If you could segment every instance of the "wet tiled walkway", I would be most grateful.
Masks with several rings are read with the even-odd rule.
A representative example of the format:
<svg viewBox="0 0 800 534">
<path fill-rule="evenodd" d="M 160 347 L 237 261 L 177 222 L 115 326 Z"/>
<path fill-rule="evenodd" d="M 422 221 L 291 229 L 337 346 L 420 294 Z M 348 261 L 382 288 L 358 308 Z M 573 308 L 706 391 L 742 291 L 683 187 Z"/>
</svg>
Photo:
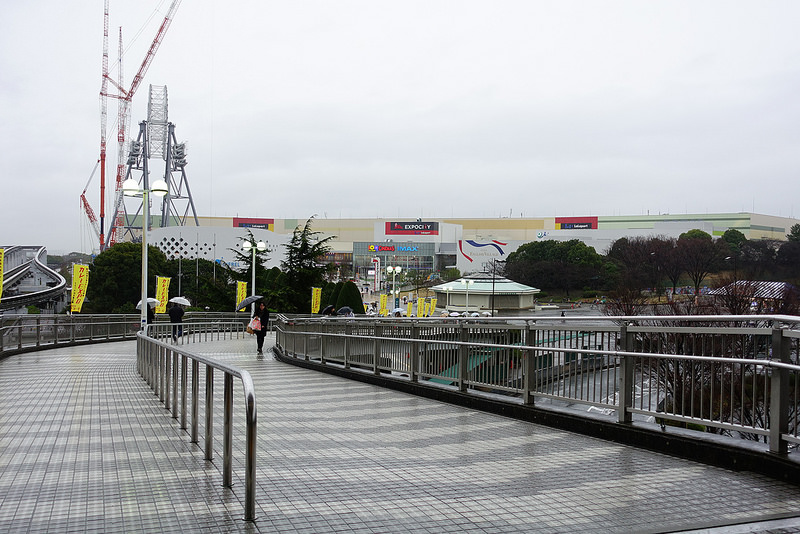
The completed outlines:
<svg viewBox="0 0 800 534">
<path fill-rule="evenodd" d="M 707 532 L 800 532 L 800 488 L 748 473 L 736 473 L 557 430 L 440 403 L 283 364 L 266 355 L 257 360 L 252 339 L 190 345 L 192 349 L 248 369 L 255 382 L 258 405 L 258 437 L 256 523 L 243 522 L 243 417 L 235 416 L 233 489 L 222 488 L 220 437 L 215 440 L 215 462 L 208 462 L 136 372 L 133 341 L 51 350 L 10 357 L 0 361 L 0 532 L 333 532 L 662 532 L 697 529 Z M 221 413 L 215 415 L 215 430 L 222 427 Z M 778 522 L 751 524 L 757 521 L 789 517 Z"/>
</svg>

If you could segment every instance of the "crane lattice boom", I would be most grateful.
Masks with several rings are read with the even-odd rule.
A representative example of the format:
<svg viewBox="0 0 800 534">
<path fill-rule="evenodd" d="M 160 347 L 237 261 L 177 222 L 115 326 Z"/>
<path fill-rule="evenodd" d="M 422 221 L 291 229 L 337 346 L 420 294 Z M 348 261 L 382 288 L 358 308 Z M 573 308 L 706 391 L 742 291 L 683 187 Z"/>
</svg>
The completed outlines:
<svg viewBox="0 0 800 534">
<path fill-rule="evenodd" d="M 80 198 L 88 217 L 98 232 L 101 251 L 115 243 L 117 230 L 122 224 L 120 209 L 120 197 L 115 200 L 115 211 L 112 217 L 114 221 L 108 231 L 107 240 L 104 236 L 105 204 L 105 177 L 107 110 L 107 97 L 118 99 L 118 161 L 115 185 L 115 197 L 122 196 L 122 180 L 124 172 L 125 153 L 125 145 L 131 101 L 151 64 L 169 27 L 181 0 L 173 0 L 142 62 L 129 89 L 124 90 L 122 63 L 122 31 L 120 27 L 119 66 L 119 74 L 120 78 L 118 82 L 111 78 L 108 71 L 108 46 L 109 0 L 104 0 L 102 82 L 100 94 L 101 106 L 101 130 L 100 153 L 101 178 L 100 191 L 100 225 L 97 229 L 97 220 L 91 207 L 85 197 L 85 189 Z M 109 93 L 109 83 L 117 90 L 117 94 Z"/>
</svg>

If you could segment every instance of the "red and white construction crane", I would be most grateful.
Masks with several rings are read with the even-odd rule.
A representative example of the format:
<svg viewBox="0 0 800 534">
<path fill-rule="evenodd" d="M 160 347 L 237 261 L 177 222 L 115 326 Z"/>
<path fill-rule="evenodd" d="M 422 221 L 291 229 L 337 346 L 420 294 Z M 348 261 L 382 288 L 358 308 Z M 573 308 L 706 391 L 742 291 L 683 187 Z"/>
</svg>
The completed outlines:
<svg viewBox="0 0 800 534">
<path fill-rule="evenodd" d="M 119 47 L 119 82 L 110 77 L 108 69 L 108 46 L 109 0 L 104 1 L 104 24 L 101 92 L 100 90 L 101 112 L 100 175 L 100 217 L 99 228 L 96 228 L 97 219 L 85 196 L 86 188 L 81 196 L 81 202 L 86 214 L 99 236 L 99 245 L 101 251 L 115 243 L 117 230 L 122 224 L 121 204 L 125 157 L 125 147 L 132 99 L 140 85 L 169 27 L 181 0 L 173 0 L 130 87 L 126 90 L 123 86 L 122 54 L 122 32 L 120 28 Z M 118 159 L 115 184 L 115 212 L 112 217 L 113 221 L 106 235 L 104 234 L 105 212 L 105 173 L 106 151 L 107 97 L 118 99 Z M 115 93 L 109 93 L 109 83 L 116 89 Z"/>
</svg>

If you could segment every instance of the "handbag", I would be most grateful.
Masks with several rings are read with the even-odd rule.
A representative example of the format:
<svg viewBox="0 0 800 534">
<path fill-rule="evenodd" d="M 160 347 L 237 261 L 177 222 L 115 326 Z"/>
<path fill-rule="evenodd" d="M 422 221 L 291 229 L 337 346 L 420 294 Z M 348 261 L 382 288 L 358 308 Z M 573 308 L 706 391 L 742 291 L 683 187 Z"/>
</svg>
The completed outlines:
<svg viewBox="0 0 800 534">
<path fill-rule="evenodd" d="M 253 334 L 254 332 L 252 328 L 248 325 L 246 328 L 246 333 L 249 334 Z"/>
<path fill-rule="evenodd" d="M 261 323 L 259 318 L 255 316 L 250 322 L 248 326 L 248 328 L 252 330 L 253 331 L 260 331 L 261 329 Z"/>
</svg>

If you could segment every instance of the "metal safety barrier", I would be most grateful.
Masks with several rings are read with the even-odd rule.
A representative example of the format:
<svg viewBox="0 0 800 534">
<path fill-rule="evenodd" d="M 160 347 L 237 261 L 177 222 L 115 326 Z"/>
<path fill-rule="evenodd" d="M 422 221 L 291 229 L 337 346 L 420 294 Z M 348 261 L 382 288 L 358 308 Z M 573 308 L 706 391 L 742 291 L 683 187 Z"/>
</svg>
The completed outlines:
<svg viewBox="0 0 800 534">
<path fill-rule="evenodd" d="M 0 356 L 59 346 L 134 339 L 139 328 L 139 315 L 46 315 L 42 314 L 23 315 L 5 314 L 0 319 Z"/>
<path fill-rule="evenodd" d="M 434 387 L 451 388 L 469 394 L 491 393 L 525 405 L 546 402 L 564 405 L 579 405 L 627 424 L 637 418 L 662 425 L 677 425 L 702 431 L 768 443 L 770 452 L 786 454 L 789 444 L 800 445 L 800 316 L 741 316 L 555 317 L 505 318 L 323 318 L 279 316 L 276 328 L 276 345 L 284 355 Z"/>
<path fill-rule="evenodd" d="M 149 325 L 147 334 L 139 333 L 137 337 L 137 369 L 175 419 L 180 418 L 180 428 L 186 430 L 190 428 L 191 442 L 198 443 L 200 396 L 200 365 L 204 366 L 205 435 L 203 448 L 206 460 L 213 460 L 213 434 L 214 376 L 216 371 L 223 373 L 223 486 L 232 487 L 233 393 L 233 378 L 241 380 L 244 398 L 246 434 L 245 439 L 245 492 L 244 521 L 255 521 L 255 471 L 257 420 L 255 390 L 251 376 L 247 371 L 191 352 L 181 347 L 179 343 L 203 340 L 210 336 L 222 339 L 244 336 L 244 326 L 241 322 L 221 323 L 183 323 L 189 332 L 176 343 L 172 338 L 172 324 Z M 191 417 L 190 427 L 186 420 Z"/>
</svg>

